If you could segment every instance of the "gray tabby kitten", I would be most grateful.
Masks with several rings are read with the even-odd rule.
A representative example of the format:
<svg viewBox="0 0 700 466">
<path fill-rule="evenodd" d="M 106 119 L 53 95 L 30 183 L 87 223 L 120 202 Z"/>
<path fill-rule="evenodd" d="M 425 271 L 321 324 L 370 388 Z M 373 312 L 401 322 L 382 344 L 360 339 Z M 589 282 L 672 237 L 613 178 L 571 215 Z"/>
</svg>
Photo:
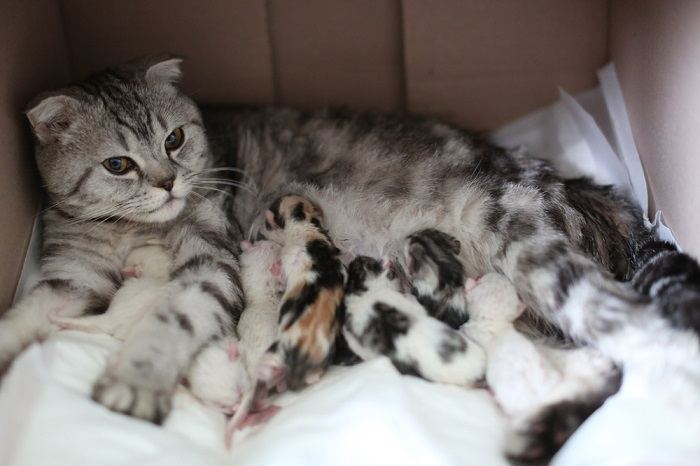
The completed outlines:
<svg viewBox="0 0 700 466">
<path fill-rule="evenodd" d="M 156 62 L 135 64 L 119 70 L 108 70 L 70 87 L 38 98 L 27 113 L 37 141 L 36 158 L 51 207 L 43 214 L 44 230 L 42 268 L 43 281 L 0 320 L 0 368 L 8 366 L 14 355 L 34 339 L 46 337 L 55 328 L 46 317 L 53 312 L 75 316 L 103 311 L 122 282 L 120 270 L 129 251 L 154 239 L 165 245 L 174 260 L 167 296 L 130 332 L 121 352 L 95 384 L 93 397 L 109 408 L 159 422 L 169 412 L 171 395 L 182 373 L 206 343 L 233 335 L 244 301 L 239 279 L 238 246 L 240 235 L 229 217 L 223 194 L 207 188 L 216 186 L 210 177 L 216 176 L 199 112 L 195 104 L 174 86 L 180 75 L 179 58 Z"/>
</svg>

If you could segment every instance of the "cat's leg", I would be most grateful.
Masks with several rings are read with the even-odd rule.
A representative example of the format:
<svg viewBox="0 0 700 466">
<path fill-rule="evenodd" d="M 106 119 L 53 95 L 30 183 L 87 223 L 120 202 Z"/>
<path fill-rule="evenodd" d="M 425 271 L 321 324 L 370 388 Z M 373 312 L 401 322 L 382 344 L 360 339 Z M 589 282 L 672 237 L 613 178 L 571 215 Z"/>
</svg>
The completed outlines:
<svg viewBox="0 0 700 466">
<path fill-rule="evenodd" d="M 241 313 L 244 300 L 237 257 L 240 238 L 230 230 L 224 212 L 202 212 L 195 220 L 197 229 L 185 224 L 169 233 L 168 242 L 174 245 L 174 270 L 167 295 L 157 306 L 142 319 L 128 335 L 121 351 L 95 383 L 92 398 L 113 410 L 156 422 L 161 422 L 170 410 L 171 397 L 177 383 L 199 351 L 210 342 L 226 337 L 235 335 L 235 328 Z"/>
<path fill-rule="evenodd" d="M 661 314 L 659 307 L 649 298 L 641 296 L 627 284 L 619 282 L 602 270 L 591 260 L 575 250 L 561 236 L 540 234 L 510 244 L 495 262 L 496 266 L 513 281 L 522 299 L 535 311 L 561 328 L 565 335 L 580 344 L 593 346 L 622 367 L 660 360 L 684 373 L 698 373 L 700 349 L 697 334 L 675 326 Z M 549 446 L 559 446 L 573 431 L 613 390 L 601 396 L 590 396 L 596 403 L 564 403 L 551 406 L 537 418 L 547 420 L 537 424 L 539 439 L 546 439 Z M 543 449 L 541 453 L 548 454 L 552 450 Z M 561 425 L 567 427 L 562 435 Z"/>
<path fill-rule="evenodd" d="M 99 298 L 95 292 L 78 286 L 70 280 L 65 279 L 51 279 L 40 283 L 14 306 L 5 313 L 0 320 L 0 377 L 8 368 L 12 361 L 19 352 L 31 342 L 45 338 L 59 327 L 50 322 L 49 316 L 56 313 L 68 316 L 80 315 L 87 309 L 94 306 L 97 301 L 108 302 L 108 297 Z"/>
</svg>

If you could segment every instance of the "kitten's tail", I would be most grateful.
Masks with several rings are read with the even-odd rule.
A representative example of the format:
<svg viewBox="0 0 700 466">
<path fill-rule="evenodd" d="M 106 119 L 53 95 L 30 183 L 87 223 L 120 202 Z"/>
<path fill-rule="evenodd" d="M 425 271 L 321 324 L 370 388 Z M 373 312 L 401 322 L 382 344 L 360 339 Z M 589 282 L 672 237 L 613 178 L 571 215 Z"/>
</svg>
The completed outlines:
<svg viewBox="0 0 700 466">
<path fill-rule="evenodd" d="M 256 398 L 258 384 L 256 381 L 245 393 L 238 408 L 232 418 L 228 422 L 225 433 L 225 444 L 227 449 L 231 448 L 233 437 L 235 432 L 240 426 L 243 421 L 249 414 Z"/>
<path fill-rule="evenodd" d="M 50 312 L 48 317 L 50 322 L 62 329 L 77 330 L 92 333 L 106 333 L 111 334 L 111 330 L 104 325 L 103 315 L 76 317 L 66 317 Z"/>
</svg>

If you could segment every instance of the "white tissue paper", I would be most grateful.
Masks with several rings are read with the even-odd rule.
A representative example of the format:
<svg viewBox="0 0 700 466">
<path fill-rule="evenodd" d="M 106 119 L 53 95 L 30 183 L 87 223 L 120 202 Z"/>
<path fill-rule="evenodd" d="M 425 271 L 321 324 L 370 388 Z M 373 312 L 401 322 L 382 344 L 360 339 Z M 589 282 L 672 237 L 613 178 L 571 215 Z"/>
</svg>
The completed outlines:
<svg viewBox="0 0 700 466">
<path fill-rule="evenodd" d="M 20 356 L 3 382 L 0 394 L 0 465 L 86 465 L 216 465 L 220 464 L 325 466 L 332 465 L 506 465 L 500 453 L 504 439 L 503 424 L 497 409 L 485 390 L 466 390 L 399 375 L 385 358 L 348 368 L 334 368 L 317 384 L 298 394 L 285 394 L 277 401 L 284 409 L 261 428 L 238 433 L 231 453 L 223 449 L 223 415 L 204 407 L 183 391 L 176 394 L 173 411 L 163 429 L 107 410 L 88 399 L 90 387 L 119 343 L 110 337 L 62 331 L 41 344 L 34 344 Z M 493 132 L 492 139 L 505 146 L 526 146 L 532 154 L 549 159 L 564 176 L 590 176 L 598 182 L 614 184 L 633 196 L 647 213 L 646 185 L 614 70 L 610 65 L 599 72 L 601 87 L 573 97 L 562 91 L 560 101 Z M 632 464 L 646 453 L 655 460 L 672 450 L 688 456 L 697 451 L 697 431 L 676 434 L 679 418 L 687 416 L 655 398 L 656 385 L 650 383 L 647 390 L 634 390 L 634 397 L 623 391 L 609 400 L 574 436 L 555 459 L 555 464 Z M 22 280 L 24 291 L 36 276 L 38 257 L 29 257 Z M 653 223 L 662 237 L 673 239 L 657 213 Z"/>
</svg>

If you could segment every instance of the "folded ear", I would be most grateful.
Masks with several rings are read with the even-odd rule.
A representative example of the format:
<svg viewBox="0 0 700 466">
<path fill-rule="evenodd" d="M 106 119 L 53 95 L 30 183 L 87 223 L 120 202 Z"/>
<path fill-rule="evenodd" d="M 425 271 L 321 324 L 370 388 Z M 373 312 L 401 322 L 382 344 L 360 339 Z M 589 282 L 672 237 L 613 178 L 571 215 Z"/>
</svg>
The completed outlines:
<svg viewBox="0 0 700 466">
<path fill-rule="evenodd" d="M 160 61 L 150 66 L 146 71 L 145 77 L 147 81 L 154 82 L 163 82 L 173 84 L 179 82 L 182 74 L 181 68 L 182 58 L 176 57 L 170 57 Z"/>
<path fill-rule="evenodd" d="M 71 97 L 64 95 L 56 95 L 45 98 L 26 112 L 27 117 L 31 125 L 33 132 L 42 144 L 50 144 L 58 142 L 65 143 L 69 138 L 70 134 L 69 130 L 79 113 L 79 104 L 77 100 Z"/>
</svg>

